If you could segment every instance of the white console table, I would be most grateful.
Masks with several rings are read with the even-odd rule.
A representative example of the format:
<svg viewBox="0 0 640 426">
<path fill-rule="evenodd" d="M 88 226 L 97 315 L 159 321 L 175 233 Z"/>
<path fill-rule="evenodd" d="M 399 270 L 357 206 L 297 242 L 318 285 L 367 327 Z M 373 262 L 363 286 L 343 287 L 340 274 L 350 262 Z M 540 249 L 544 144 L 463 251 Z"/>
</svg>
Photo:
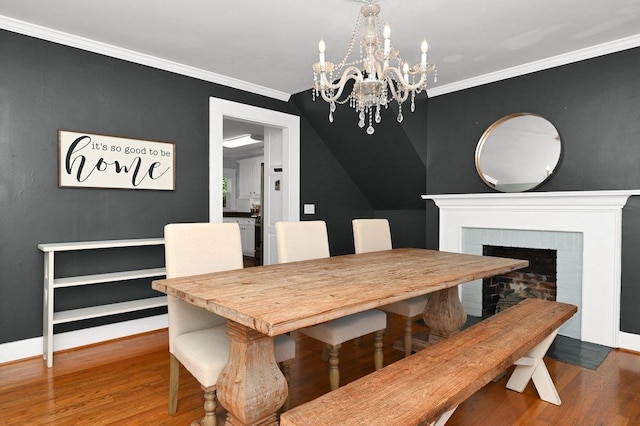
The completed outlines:
<svg viewBox="0 0 640 426">
<path fill-rule="evenodd" d="M 54 312 L 54 299 L 55 289 L 101 283 L 117 282 L 152 277 L 160 277 L 165 275 L 165 268 L 154 268 L 59 278 L 55 278 L 54 271 L 54 258 L 56 252 L 89 250 L 109 248 L 150 246 L 164 244 L 164 238 L 153 238 L 149 239 L 134 239 L 76 242 L 38 244 L 38 248 L 44 253 L 44 291 L 43 314 L 43 356 L 50 368 L 53 364 L 53 325 L 58 324 L 159 307 L 168 305 L 166 296 L 154 297 L 117 303 L 87 307 L 78 309 Z"/>
</svg>

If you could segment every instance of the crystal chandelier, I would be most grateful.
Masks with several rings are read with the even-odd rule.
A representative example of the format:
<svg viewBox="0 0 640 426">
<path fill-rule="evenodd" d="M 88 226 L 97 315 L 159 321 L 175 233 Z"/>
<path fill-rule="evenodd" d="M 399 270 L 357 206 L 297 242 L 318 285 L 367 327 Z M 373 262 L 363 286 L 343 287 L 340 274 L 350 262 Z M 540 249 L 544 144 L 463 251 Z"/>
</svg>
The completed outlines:
<svg viewBox="0 0 640 426">
<path fill-rule="evenodd" d="M 434 83 L 437 77 L 435 65 L 426 63 L 428 46 L 426 40 L 421 41 L 421 62 L 411 67 L 400 56 L 399 51 L 391 46 L 389 25 L 385 23 L 381 38 L 378 26 L 378 18 L 380 7 L 375 0 L 367 0 L 366 5 L 362 7 L 345 57 L 338 65 L 325 60 L 325 42 L 321 39 L 319 43 L 319 61 L 313 65 L 314 76 L 313 101 L 319 95 L 329 103 L 329 122 L 333 122 L 333 114 L 337 104 L 349 103 L 358 113 L 359 127 L 364 128 L 368 115 L 368 125 L 366 132 L 371 135 L 374 131 L 373 122 L 381 123 L 381 108 L 388 108 L 390 102 L 397 101 L 399 107 L 397 122 L 403 122 L 402 104 L 411 95 L 411 111 L 415 111 L 415 96 L 425 90 L 429 73 L 434 72 Z M 360 56 L 349 63 L 363 18 L 365 27 L 360 42 Z M 349 80 L 353 80 L 353 88 L 349 94 L 341 98 Z"/>
</svg>

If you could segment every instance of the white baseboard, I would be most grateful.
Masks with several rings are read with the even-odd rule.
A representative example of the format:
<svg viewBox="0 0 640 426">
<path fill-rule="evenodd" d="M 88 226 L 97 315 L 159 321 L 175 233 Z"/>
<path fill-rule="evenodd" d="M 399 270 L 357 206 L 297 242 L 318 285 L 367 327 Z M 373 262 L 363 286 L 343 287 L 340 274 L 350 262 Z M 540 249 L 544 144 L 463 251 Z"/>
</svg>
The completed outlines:
<svg viewBox="0 0 640 426">
<path fill-rule="evenodd" d="M 618 341 L 619 348 L 637 352 L 640 352 L 640 335 L 631 333 L 619 332 Z"/>
<path fill-rule="evenodd" d="M 154 316 L 79 330 L 56 334 L 54 338 L 54 363 L 55 361 L 55 352 L 58 351 L 92 344 L 169 327 L 167 314 Z M 41 355 L 43 352 L 43 337 L 39 337 L 1 344 L 0 345 L 0 364 Z"/>
</svg>

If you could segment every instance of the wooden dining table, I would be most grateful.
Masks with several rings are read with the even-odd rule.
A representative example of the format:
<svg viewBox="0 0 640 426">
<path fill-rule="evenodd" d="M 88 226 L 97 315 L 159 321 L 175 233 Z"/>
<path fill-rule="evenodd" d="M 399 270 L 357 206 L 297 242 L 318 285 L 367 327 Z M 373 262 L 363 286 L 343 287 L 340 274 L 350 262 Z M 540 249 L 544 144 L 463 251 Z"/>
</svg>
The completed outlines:
<svg viewBox="0 0 640 426">
<path fill-rule="evenodd" d="M 227 318 L 227 326 L 230 339 L 230 354 L 228 362 L 217 383 L 217 398 L 227 411 L 227 425 L 278 425 L 276 412 L 285 401 L 288 391 L 286 382 L 275 361 L 273 341 L 274 336 L 424 294 L 431 294 L 424 313 L 424 320 L 438 340 L 458 331 L 466 322 L 466 314 L 458 296 L 458 285 L 463 283 L 512 271 L 527 266 L 529 262 L 522 260 L 462 254 L 422 249 L 403 248 L 385 251 L 337 256 L 321 259 L 255 267 L 194 276 L 153 281 L 152 288 Z"/>
</svg>

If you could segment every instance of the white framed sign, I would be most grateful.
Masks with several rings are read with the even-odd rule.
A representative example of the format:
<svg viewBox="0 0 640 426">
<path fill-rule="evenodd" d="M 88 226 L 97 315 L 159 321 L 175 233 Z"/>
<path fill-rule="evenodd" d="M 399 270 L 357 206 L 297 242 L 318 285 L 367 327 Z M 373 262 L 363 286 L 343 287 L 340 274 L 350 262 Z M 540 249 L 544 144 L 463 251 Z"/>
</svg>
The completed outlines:
<svg viewBox="0 0 640 426">
<path fill-rule="evenodd" d="M 59 130 L 59 187 L 66 187 L 171 190 L 175 190 L 175 144 L 169 143 L 63 130 Z"/>
</svg>

